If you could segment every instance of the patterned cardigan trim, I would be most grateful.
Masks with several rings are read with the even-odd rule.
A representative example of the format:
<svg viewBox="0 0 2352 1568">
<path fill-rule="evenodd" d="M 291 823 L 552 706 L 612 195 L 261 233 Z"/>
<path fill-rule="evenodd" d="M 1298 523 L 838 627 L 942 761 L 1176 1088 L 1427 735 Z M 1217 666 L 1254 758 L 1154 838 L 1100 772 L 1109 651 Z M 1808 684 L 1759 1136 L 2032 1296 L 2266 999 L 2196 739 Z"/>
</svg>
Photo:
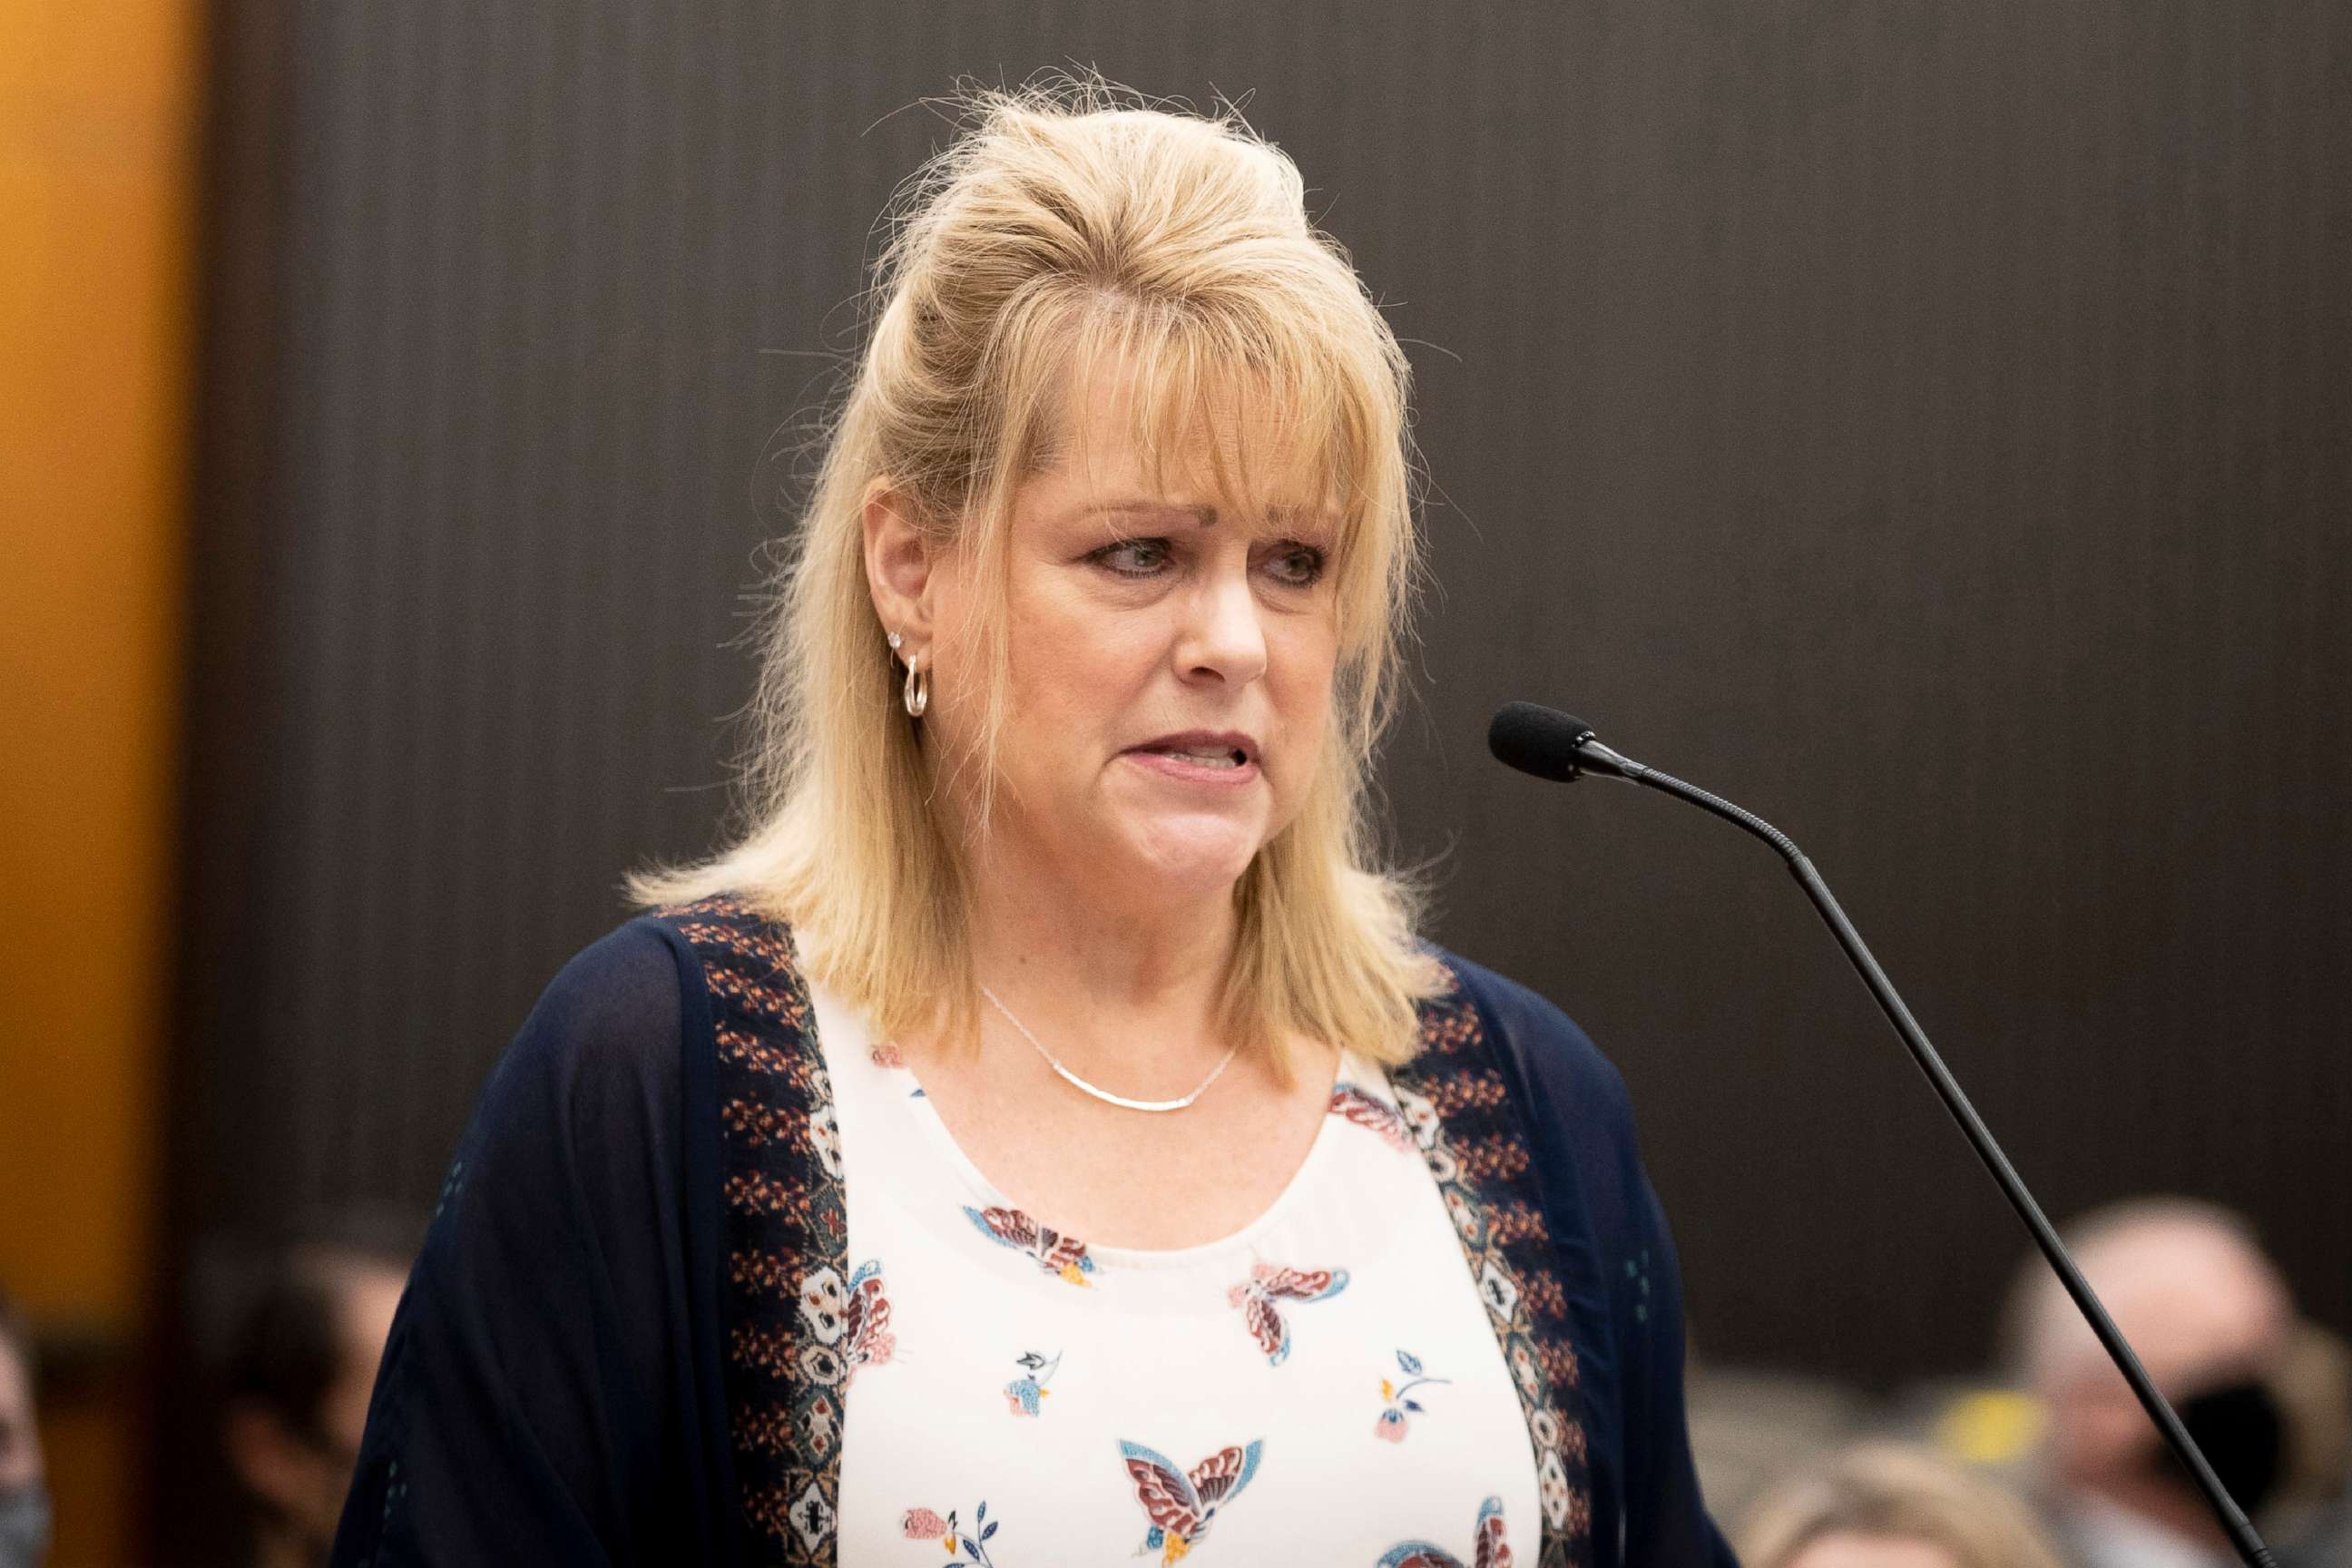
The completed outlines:
<svg viewBox="0 0 2352 1568">
<path fill-rule="evenodd" d="M 1584 1568 L 1592 1562 L 1591 1485 L 1586 1429 L 1568 1296 L 1546 1220 L 1525 1125 L 1515 1108 L 1475 1005 L 1450 973 L 1448 991 L 1422 1004 L 1420 1050 L 1410 1062 L 1389 1072 L 1400 1106 L 1435 1179 L 1519 1394 L 1537 1461 L 1542 1533 L 1537 1568 Z"/>
<path fill-rule="evenodd" d="M 833 1099 L 788 931 L 723 897 L 661 911 L 700 958 L 716 1031 L 724 1238 L 727 1399 L 751 1561 L 791 1568 L 835 1563 L 845 1368 L 840 1354 L 848 1274 L 840 1147 Z M 1538 1568 L 1581 1568 L 1591 1562 L 1590 1472 L 1567 1297 L 1546 1224 L 1528 1141 L 1474 1005 L 1457 985 L 1423 1005 L 1420 1055 L 1390 1075 L 1409 1126 L 1439 1186 L 1520 1396 L 1536 1457 L 1543 1523 Z"/>
<path fill-rule="evenodd" d="M 714 899 L 660 912 L 688 941 L 701 962 L 716 1037 L 725 1286 L 721 1308 L 726 1334 L 724 1382 L 740 1489 L 740 1524 L 751 1537 L 751 1561 L 777 1564 L 830 1564 L 835 1562 L 844 1366 L 835 1348 L 845 1333 L 846 1220 L 832 1091 L 817 1046 L 810 1001 L 785 930 L 733 900 Z"/>
</svg>

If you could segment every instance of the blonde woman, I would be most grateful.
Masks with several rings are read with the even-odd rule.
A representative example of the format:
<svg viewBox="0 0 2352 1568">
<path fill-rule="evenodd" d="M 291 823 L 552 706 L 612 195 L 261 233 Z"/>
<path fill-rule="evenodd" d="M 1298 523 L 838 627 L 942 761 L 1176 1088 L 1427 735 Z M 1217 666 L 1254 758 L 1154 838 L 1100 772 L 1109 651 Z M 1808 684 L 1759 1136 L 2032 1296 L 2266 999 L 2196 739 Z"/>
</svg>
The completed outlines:
<svg viewBox="0 0 2352 1568">
<path fill-rule="evenodd" d="M 339 1560 L 936 1563 L 1702 1563 L 1729 1561 L 1702 1507 L 1685 1440 L 1677 1269 L 1613 1069 L 1541 998 L 1420 941 L 1407 889 L 1372 863 L 1363 801 L 1416 559 L 1402 355 L 1339 249 L 1309 227 L 1295 166 L 1234 121 L 1155 111 L 1087 88 L 984 100 L 964 135 L 912 186 L 879 268 L 869 340 L 830 437 L 766 652 L 748 834 L 713 862 L 646 879 L 650 914 L 588 951 L 555 981 L 492 1080 L 459 1153 L 387 1356 Z"/>
<path fill-rule="evenodd" d="M 1755 1508 L 1741 1535 L 1741 1556 L 1748 1568 L 2059 1568 L 2059 1560 L 2025 1507 L 2011 1494 L 1920 1449 L 1875 1444 L 1850 1451 L 1819 1472 L 1782 1484 Z"/>
</svg>

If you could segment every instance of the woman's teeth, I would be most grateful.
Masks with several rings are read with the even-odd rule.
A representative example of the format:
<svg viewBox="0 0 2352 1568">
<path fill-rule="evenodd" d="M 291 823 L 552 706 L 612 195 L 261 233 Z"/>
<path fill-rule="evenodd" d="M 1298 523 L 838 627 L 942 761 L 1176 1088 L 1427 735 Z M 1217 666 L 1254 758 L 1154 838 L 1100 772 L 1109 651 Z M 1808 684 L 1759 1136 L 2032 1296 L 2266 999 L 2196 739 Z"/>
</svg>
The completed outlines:
<svg viewBox="0 0 2352 1568">
<path fill-rule="evenodd" d="M 1239 751 L 1203 751 L 1171 748 L 1150 748 L 1159 753 L 1206 767 L 1216 768 L 1233 768 L 1240 766 L 1244 759 Z"/>
</svg>

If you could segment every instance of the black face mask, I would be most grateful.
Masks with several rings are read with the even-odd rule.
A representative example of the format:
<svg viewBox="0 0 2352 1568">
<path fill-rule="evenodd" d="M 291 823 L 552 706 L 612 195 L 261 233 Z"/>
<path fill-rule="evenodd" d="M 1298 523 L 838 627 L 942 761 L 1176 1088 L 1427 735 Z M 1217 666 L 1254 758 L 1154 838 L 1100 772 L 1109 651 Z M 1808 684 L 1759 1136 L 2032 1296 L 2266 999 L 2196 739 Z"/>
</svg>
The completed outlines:
<svg viewBox="0 0 2352 1568">
<path fill-rule="evenodd" d="M 2176 1408 L 2181 1421 L 2232 1500 L 2249 1515 L 2255 1513 L 2276 1488 L 2284 1458 L 2285 1433 L 2284 1415 L 2265 1384 L 2247 1381 L 2210 1389 L 2180 1402 Z M 2168 1447 L 2159 1450 L 2161 1467 L 2182 1484 L 2194 1489 L 2194 1481 Z"/>
</svg>

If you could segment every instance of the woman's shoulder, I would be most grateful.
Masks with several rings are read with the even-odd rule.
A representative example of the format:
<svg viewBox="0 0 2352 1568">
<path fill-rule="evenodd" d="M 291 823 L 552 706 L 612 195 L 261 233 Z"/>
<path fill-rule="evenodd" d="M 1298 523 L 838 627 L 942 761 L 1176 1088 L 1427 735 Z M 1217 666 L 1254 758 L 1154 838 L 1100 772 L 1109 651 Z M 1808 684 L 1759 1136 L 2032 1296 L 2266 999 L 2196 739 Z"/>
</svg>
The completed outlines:
<svg viewBox="0 0 2352 1568">
<path fill-rule="evenodd" d="M 656 931 L 675 943 L 680 953 L 705 968 L 720 967 L 795 988 L 801 984 L 799 964 L 790 922 L 755 900 L 734 894 L 717 894 L 688 902 L 656 907 L 636 922 Z"/>
<path fill-rule="evenodd" d="M 1621 1073 L 1587 1034 L 1562 1008 L 1538 991 L 1446 949 L 1432 950 L 1455 984 L 1450 997 L 1454 1005 L 1472 1007 L 1491 1047 L 1547 1101 L 1631 1121 L 1630 1100 Z"/>
<path fill-rule="evenodd" d="M 544 988 L 500 1070 L 589 1081 L 624 1081 L 677 1075 L 682 1048 L 708 1026 L 711 990 L 732 991 L 749 984 L 790 990 L 800 984 L 789 929 L 740 899 L 716 897 L 647 910 L 613 930 L 576 953 Z"/>
<path fill-rule="evenodd" d="M 553 1110 L 578 1115 L 605 1105 L 674 1100 L 688 1019 L 690 952 L 677 932 L 656 919 L 639 916 L 582 948 L 548 983 L 491 1074 L 479 1110 L 490 1119 L 519 1113 L 541 1120 Z"/>
</svg>

